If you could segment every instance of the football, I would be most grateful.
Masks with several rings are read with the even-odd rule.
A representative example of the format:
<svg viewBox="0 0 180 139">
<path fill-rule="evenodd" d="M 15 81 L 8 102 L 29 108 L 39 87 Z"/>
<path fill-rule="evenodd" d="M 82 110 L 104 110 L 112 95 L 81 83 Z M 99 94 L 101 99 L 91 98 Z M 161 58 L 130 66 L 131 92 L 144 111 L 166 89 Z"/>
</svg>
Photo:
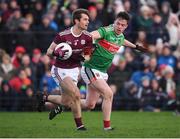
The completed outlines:
<svg viewBox="0 0 180 139">
<path fill-rule="evenodd" d="M 68 50 L 67 51 L 65 55 L 63 56 L 65 57 L 60 58 L 63 60 L 67 60 L 72 54 L 72 49 L 70 45 L 66 43 L 61 43 L 57 45 L 55 49 L 55 51 L 59 51 L 57 50 L 60 49 L 64 51 Z"/>
</svg>

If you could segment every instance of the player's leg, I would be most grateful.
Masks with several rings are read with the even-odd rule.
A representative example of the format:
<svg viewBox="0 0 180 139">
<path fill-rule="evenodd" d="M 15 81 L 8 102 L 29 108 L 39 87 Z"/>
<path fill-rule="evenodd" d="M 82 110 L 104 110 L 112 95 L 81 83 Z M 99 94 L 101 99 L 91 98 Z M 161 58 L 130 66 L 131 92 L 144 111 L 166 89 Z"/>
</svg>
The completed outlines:
<svg viewBox="0 0 180 139">
<path fill-rule="evenodd" d="M 63 93 L 67 94 L 69 100 L 68 101 L 64 101 L 64 99 L 61 99 L 62 103 L 68 103 L 65 105 L 67 105 L 71 108 L 74 118 L 77 128 L 78 129 L 82 130 L 85 129 L 83 123 L 82 124 L 81 114 L 80 97 L 80 92 L 77 86 L 78 77 L 79 73 L 79 68 L 69 69 L 63 69 L 55 67 L 51 70 L 52 75 L 57 82 L 57 79 L 62 89 L 63 95 Z"/>
<path fill-rule="evenodd" d="M 71 78 L 69 77 L 67 77 L 62 80 L 64 81 L 61 81 L 61 86 L 63 90 L 63 92 L 68 94 L 71 101 L 68 101 L 68 104 L 72 111 L 74 118 L 77 128 L 78 129 L 80 129 L 85 126 L 83 125 L 82 120 L 81 110 L 80 99 L 80 93 L 78 88 Z M 67 104 L 67 101 L 66 102 Z"/>
<path fill-rule="evenodd" d="M 87 93 L 88 91 L 86 98 L 87 99 L 81 99 L 81 105 L 82 109 L 94 109 L 95 106 L 98 100 L 100 95 L 94 87 L 87 85 Z"/>
<path fill-rule="evenodd" d="M 108 75 L 97 70 L 88 68 L 86 67 L 82 67 L 81 71 L 81 75 L 86 84 L 88 84 L 96 89 L 99 94 L 103 97 L 102 109 L 103 113 L 104 127 L 105 131 L 107 129 L 113 129 L 110 126 L 110 121 L 112 105 L 113 97 L 113 93 L 111 89 L 106 82 Z"/>
<path fill-rule="evenodd" d="M 112 90 L 111 89 L 108 85 L 105 80 L 101 79 L 99 79 L 95 81 L 90 84 L 97 89 L 100 94 L 100 96 L 101 94 L 103 98 L 102 109 L 103 113 L 104 127 L 105 131 L 107 129 L 111 129 L 110 122 L 111 112 L 112 108 L 113 94 Z"/>
</svg>

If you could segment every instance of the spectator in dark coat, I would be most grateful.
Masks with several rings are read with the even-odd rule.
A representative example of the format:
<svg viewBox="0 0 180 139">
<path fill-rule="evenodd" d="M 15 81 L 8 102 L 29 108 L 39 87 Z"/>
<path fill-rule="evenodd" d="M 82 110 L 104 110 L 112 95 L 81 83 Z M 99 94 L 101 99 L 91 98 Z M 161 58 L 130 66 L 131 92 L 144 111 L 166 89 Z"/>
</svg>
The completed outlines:
<svg viewBox="0 0 180 139">
<path fill-rule="evenodd" d="M 32 67 L 35 75 L 35 79 L 33 83 L 34 89 L 35 92 L 40 89 L 40 81 L 42 77 L 45 73 L 45 67 L 43 63 L 42 62 L 41 57 L 42 59 L 42 54 L 40 50 L 40 49 L 37 48 L 33 50 L 32 63 Z"/>
<path fill-rule="evenodd" d="M 5 80 L 3 81 L 2 82 L 0 92 L 0 110 L 5 111 L 12 111 L 15 103 L 15 93 L 11 87 L 10 87 L 9 83 Z"/>
<path fill-rule="evenodd" d="M 34 35 L 30 28 L 30 24 L 28 20 L 24 18 L 20 20 L 19 28 L 18 29 L 15 36 L 16 40 L 16 45 L 20 45 L 24 46 L 26 50 L 30 53 L 32 53 L 32 51 L 36 46 L 36 40 Z"/>
<path fill-rule="evenodd" d="M 101 26 L 102 26 L 102 21 L 101 20 L 97 18 L 97 10 L 95 6 L 91 6 L 87 9 L 89 10 L 90 18 L 90 22 L 88 26 L 88 31 L 93 31 L 97 29 Z"/>
<path fill-rule="evenodd" d="M 164 42 L 168 42 L 170 38 L 169 37 L 168 31 L 167 30 L 163 24 L 162 22 L 162 18 L 160 14 L 158 13 L 156 13 L 153 18 L 154 22 L 150 30 L 150 32 L 148 38 L 148 42 L 151 44 L 156 44 L 157 40 L 157 39 L 161 38 L 163 41 Z"/>
<path fill-rule="evenodd" d="M 139 108 L 139 103 L 137 94 L 138 88 L 136 84 L 134 82 L 130 81 L 128 83 L 127 81 L 124 85 L 123 89 L 121 93 L 122 99 L 121 98 L 122 103 L 121 101 L 123 108 L 124 106 L 125 110 L 138 110 Z"/>
<path fill-rule="evenodd" d="M 44 15 L 42 18 L 42 24 L 40 24 L 39 28 L 38 26 L 38 31 L 39 31 L 37 35 L 37 41 L 38 39 L 37 46 L 43 53 L 46 53 L 47 50 L 51 42 L 51 41 L 53 38 L 55 34 L 54 29 L 50 27 L 50 23 L 51 21 L 47 15 Z"/>
</svg>

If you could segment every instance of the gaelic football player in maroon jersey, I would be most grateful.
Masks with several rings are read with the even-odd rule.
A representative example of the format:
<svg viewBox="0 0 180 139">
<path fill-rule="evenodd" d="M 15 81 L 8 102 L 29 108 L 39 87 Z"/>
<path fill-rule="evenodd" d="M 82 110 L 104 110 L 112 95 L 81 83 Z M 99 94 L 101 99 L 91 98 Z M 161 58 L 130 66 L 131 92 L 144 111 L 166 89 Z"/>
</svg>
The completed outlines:
<svg viewBox="0 0 180 139">
<path fill-rule="evenodd" d="M 86 130 L 82 122 L 81 116 L 80 96 L 80 92 L 77 86 L 78 78 L 80 74 L 80 71 L 81 63 L 84 59 L 83 55 L 81 54 L 88 55 L 90 51 L 89 51 L 92 47 L 92 38 L 90 34 L 86 31 L 89 23 L 89 14 L 87 10 L 83 9 L 78 9 L 73 12 L 72 16 L 73 22 L 74 25 L 70 28 L 63 31 L 56 35 L 55 39 L 53 41 L 49 47 L 47 51 L 47 55 L 50 56 L 55 56 L 56 58 L 55 63 L 52 67 L 51 72 L 52 76 L 60 87 L 62 91 L 61 97 L 58 98 L 57 95 L 49 95 L 41 94 L 37 95 L 37 96 L 39 103 L 39 108 L 43 106 L 45 102 L 50 102 L 56 104 L 61 104 L 70 107 L 72 111 L 77 128 L 77 130 Z M 55 48 L 58 44 L 63 42 L 68 43 L 71 47 L 73 52 L 70 58 L 66 60 L 62 60 L 64 56 L 65 56 L 67 51 L 65 51 L 61 49 L 56 49 L 55 51 Z M 59 111 L 61 112 L 63 108 L 59 107 Z M 54 117 L 48 117 L 51 119 Z M 52 116 L 54 115 L 49 115 Z"/>
</svg>

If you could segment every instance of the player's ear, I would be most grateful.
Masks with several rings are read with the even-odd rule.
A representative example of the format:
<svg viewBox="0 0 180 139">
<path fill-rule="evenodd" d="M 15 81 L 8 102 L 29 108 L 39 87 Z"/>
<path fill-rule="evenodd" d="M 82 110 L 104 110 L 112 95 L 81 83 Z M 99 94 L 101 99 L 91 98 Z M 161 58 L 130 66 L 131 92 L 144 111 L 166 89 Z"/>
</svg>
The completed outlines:
<svg viewBox="0 0 180 139">
<path fill-rule="evenodd" d="M 125 27 L 125 30 L 128 26 L 128 23 Z"/>
<path fill-rule="evenodd" d="M 79 23 L 79 21 L 80 20 L 76 19 L 74 20 L 74 24 Z"/>
</svg>

